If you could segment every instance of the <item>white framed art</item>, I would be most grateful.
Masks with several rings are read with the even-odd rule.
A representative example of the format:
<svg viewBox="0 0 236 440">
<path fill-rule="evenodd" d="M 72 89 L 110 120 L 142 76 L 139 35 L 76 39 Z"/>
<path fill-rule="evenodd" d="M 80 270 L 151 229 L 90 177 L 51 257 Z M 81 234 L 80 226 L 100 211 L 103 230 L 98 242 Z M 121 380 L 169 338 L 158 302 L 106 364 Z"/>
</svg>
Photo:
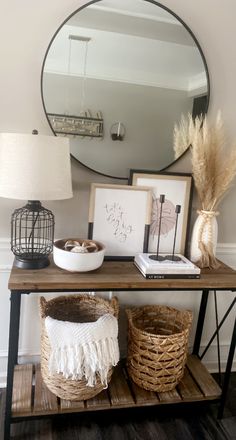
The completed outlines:
<svg viewBox="0 0 236 440">
<path fill-rule="evenodd" d="M 91 187 L 89 213 L 89 223 L 88 238 L 102 242 L 105 246 L 106 250 L 105 255 L 105 259 L 133 259 L 136 254 L 142 252 L 147 252 L 150 223 L 151 219 L 152 199 L 152 193 L 150 188 L 141 187 L 137 186 L 123 185 L 98 184 L 94 183 Z"/>
<path fill-rule="evenodd" d="M 148 171 L 149 170 L 130 170 L 130 185 L 150 187 L 152 191 L 152 209 L 148 245 L 148 252 L 156 252 L 158 239 L 160 215 L 160 195 L 165 195 L 165 201 L 162 208 L 162 218 L 161 223 L 159 249 L 160 253 L 172 253 L 174 240 L 175 238 L 175 252 L 181 254 L 186 255 L 187 251 L 187 241 L 189 226 L 191 201 L 192 197 L 193 180 L 191 174 Z M 176 214 L 175 210 L 177 205 L 181 205 L 181 211 L 178 217 L 178 222 L 177 229 L 175 232 L 176 220 Z"/>
</svg>

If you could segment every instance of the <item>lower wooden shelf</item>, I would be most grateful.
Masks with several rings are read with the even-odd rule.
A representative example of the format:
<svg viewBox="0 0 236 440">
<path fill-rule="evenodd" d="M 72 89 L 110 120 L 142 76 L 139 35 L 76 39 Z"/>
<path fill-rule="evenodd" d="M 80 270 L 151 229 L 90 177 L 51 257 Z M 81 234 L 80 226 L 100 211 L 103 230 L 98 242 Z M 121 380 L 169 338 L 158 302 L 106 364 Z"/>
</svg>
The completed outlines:
<svg viewBox="0 0 236 440">
<path fill-rule="evenodd" d="M 56 414 L 102 410 L 132 407 L 138 407 L 165 404 L 201 401 L 206 401 L 219 399 L 221 395 L 221 389 L 209 373 L 205 367 L 196 356 L 189 356 L 183 379 L 180 383 L 173 391 L 161 393 L 157 393 L 143 390 L 133 383 L 129 378 L 127 374 L 124 362 L 121 362 L 115 369 L 110 383 L 108 389 L 102 391 L 100 394 L 89 400 L 76 402 L 66 401 L 58 398 L 47 389 L 42 380 L 39 364 L 35 365 L 31 364 L 17 365 L 15 368 L 13 390 L 12 413 L 12 418 L 43 416 Z"/>
</svg>

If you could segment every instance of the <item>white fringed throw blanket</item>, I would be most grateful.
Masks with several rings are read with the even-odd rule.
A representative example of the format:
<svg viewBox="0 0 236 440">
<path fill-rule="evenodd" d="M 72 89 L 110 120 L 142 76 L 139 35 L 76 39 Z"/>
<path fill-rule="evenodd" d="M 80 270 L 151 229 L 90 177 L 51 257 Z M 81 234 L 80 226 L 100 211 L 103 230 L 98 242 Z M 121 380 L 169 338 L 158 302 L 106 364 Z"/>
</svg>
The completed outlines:
<svg viewBox="0 0 236 440">
<path fill-rule="evenodd" d="M 93 387 L 96 383 L 96 373 L 100 376 L 101 382 L 104 386 L 107 386 L 107 376 L 110 367 L 116 365 L 119 360 L 118 331 L 118 325 L 117 318 L 110 314 L 105 314 L 95 322 L 87 323 L 76 323 L 57 320 L 47 316 L 45 320 L 45 325 L 51 347 L 51 352 L 49 360 L 49 370 L 50 374 L 57 373 L 62 373 L 65 378 L 69 378 L 73 380 L 80 380 L 84 378 L 87 380 L 87 385 Z"/>
</svg>

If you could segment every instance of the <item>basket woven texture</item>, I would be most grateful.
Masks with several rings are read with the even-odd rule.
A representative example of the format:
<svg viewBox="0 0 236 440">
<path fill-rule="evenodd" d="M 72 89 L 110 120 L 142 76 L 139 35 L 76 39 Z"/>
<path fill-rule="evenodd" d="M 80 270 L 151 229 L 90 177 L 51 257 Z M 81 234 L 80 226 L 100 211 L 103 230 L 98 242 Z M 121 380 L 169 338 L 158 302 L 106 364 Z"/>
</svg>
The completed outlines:
<svg viewBox="0 0 236 440">
<path fill-rule="evenodd" d="M 86 379 L 78 380 L 65 379 L 61 373 L 49 375 L 48 363 L 51 350 L 49 339 L 45 327 L 45 318 L 49 316 L 55 319 L 72 322 L 94 322 L 100 317 L 107 313 L 111 314 L 118 317 L 119 309 L 118 300 L 114 297 L 111 301 L 105 300 L 96 296 L 85 294 L 81 295 L 70 295 L 57 297 L 48 301 L 43 297 L 40 298 L 41 330 L 41 367 L 42 377 L 49 390 L 57 396 L 63 399 L 74 401 L 85 400 L 93 397 L 102 391 L 104 387 L 100 380 L 99 376 L 97 376 L 97 384 L 93 387 L 88 387 Z M 107 381 L 109 382 L 111 378 L 113 367 L 110 367 Z"/>
<path fill-rule="evenodd" d="M 188 311 L 182 311 L 171 307 L 158 305 L 133 308 L 126 310 L 128 318 L 128 349 L 127 364 L 128 372 L 132 380 L 140 387 L 150 391 L 163 392 L 172 390 L 182 378 L 187 357 L 189 331 L 192 320 L 192 312 Z"/>
</svg>

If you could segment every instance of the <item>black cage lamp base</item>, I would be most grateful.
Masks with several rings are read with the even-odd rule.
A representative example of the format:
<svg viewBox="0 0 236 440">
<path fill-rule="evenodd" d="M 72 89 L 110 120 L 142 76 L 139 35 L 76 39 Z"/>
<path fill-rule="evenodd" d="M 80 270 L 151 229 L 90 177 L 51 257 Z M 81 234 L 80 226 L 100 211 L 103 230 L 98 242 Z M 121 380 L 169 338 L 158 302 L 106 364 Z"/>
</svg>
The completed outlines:
<svg viewBox="0 0 236 440">
<path fill-rule="evenodd" d="M 29 270 L 36 269 L 34 270 L 41 269 L 42 269 L 46 267 L 50 264 L 50 260 L 49 260 L 48 256 L 41 256 L 40 258 L 31 260 L 27 259 L 22 258 L 24 257 L 19 257 L 15 256 L 14 262 L 14 266 L 23 269 Z"/>
<path fill-rule="evenodd" d="M 26 205 L 15 210 L 12 215 L 11 224 L 11 249 L 15 257 L 15 266 L 22 269 L 41 269 L 48 266 L 50 262 L 48 258 L 53 249 L 54 227 L 54 216 L 52 212 L 41 205 L 40 201 L 34 200 L 30 200 Z"/>
</svg>

